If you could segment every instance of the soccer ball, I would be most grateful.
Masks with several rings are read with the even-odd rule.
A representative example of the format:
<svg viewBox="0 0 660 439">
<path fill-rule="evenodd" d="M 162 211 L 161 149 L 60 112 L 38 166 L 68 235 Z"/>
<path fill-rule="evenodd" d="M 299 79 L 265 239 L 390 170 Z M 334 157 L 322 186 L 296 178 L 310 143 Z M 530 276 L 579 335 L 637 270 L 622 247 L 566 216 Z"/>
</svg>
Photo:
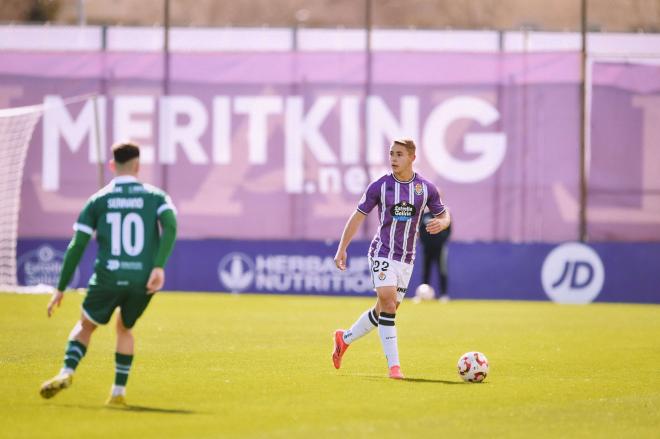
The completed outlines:
<svg viewBox="0 0 660 439">
<path fill-rule="evenodd" d="M 484 381 L 489 371 L 489 364 L 485 355 L 480 352 L 467 352 L 460 357 L 457 366 L 459 375 L 464 381 L 476 383 Z"/>
<path fill-rule="evenodd" d="M 433 300 L 435 296 L 435 293 L 434 288 L 427 284 L 422 284 L 417 287 L 415 294 L 415 298 L 421 301 L 422 300 Z"/>
</svg>

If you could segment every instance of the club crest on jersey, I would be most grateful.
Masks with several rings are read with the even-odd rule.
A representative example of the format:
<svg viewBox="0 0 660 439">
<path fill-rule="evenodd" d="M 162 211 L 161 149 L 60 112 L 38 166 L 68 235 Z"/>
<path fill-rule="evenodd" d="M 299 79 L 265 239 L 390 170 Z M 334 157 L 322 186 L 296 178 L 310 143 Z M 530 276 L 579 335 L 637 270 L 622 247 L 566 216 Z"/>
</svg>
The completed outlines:
<svg viewBox="0 0 660 439">
<path fill-rule="evenodd" d="M 403 201 L 392 206 L 390 210 L 392 217 L 398 221 L 409 221 L 412 217 L 416 215 L 416 209 L 414 205 L 409 203 L 405 201 Z"/>
<path fill-rule="evenodd" d="M 378 277 L 381 281 L 385 280 L 386 276 L 386 274 L 382 271 L 381 271 L 378 276 Z"/>
<path fill-rule="evenodd" d="M 417 195 L 422 195 L 423 193 L 423 187 L 421 183 L 416 183 L 414 188 L 416 196 Z"/>
</svg>

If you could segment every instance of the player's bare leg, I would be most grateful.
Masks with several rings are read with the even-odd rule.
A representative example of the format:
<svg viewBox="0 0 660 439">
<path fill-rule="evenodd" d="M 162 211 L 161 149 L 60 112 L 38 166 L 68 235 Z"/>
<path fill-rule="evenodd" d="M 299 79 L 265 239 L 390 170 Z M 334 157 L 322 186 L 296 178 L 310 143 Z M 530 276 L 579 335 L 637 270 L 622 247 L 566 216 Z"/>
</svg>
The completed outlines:
<svg viewBox="0 0 660 439">
<path fill-rule="evenodd" d="M 379 311 L 379 333 L 384 352 L 387 359 L 389 372 L 389 377 L 395 379 L 403 379 L 404 377 L 401 372 L 398 351 L 397 334 L 395 322 L 396 311 L 398 307 L 397 294 L 397 290 L 395 286 L 384 286 L 377 288 L 378 303 L 377 308 Z"/>
<path fill-rule="evenodd" d="M 105 404 L 117 407 L 127 407 L 125 395 L 126 391 L 126 385 L 133 357 L 134 347 L 134 338 L 131 329 L 124 326 L 121 315 L 118 315 L 116 325 L 117 338 L 115 359 L 116 358 L 115 382 L 111 390 L 111 395 Z"/>
<path fill-rule="evenodd" d="M 82 343 L 86 346 L 88 346 L 91 340 L 91 336 L 97 327 L 97 325 L 90 320 L 83 314 L 79 322 L 75 325 L 70 334 L 69 339 L 72 340 L 76 340 Z"/>
<path fill-rule="evenodd" d="M 40 389 L 40 394 L 43 398 L 50 399 L 62 390 L 71 386 L 75 369 L 84 355 L 91 339 L 91 336 L 97 326 L 89 320 L 83 314 L 70 333 L 69 340 L 66 352 L 64 365 L 57 375 L 43 383 Z"/>
</svg>

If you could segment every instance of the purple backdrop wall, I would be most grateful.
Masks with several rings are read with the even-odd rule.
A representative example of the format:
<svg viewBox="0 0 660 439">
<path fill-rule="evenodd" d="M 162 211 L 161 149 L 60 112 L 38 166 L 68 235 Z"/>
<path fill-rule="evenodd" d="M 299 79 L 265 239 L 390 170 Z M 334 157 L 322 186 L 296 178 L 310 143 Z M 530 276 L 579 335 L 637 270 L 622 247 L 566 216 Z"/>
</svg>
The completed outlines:
<svg viewBox="0 0 660 439">
<path fill-rule="evenodd" d="M 0 51 L 0 108 L 46 102 L 48 106 L 31 142 L 23 184 L 19 236 L 61 238 L 70 236 L 71 226 L 86 198 L 98 185 L 93 101 L 60 107 L 62 98 L 97 92 L 103 157 L 113 141 L 130 136 L 144 145 L 142 179 L 168 189 L 179 209 L 181 237 L 192 239 L 216 238 L 265 239 L 336 239 L 368 181 L 386 169 L 386 149 L 390 138 L 404 134 L 419 139 L 417 170 L 438 184 L 456 219 L 454 237 L 458 241 L 560 242 L 577 238 L 579 163 L 579 53 L 490 54 L 419 53 L 374 53 L 370 94 L 365 100 L 365 58 L 363 53 L 235 53 L 172 54 L 170 96 L 162 97 L 162 57 L 157 54 L 129 53 L 45 53 Z M 589 234 L 595 241 L 657 241 L 660 237 L 660 134 L 659 113 L 660 67 L 595 63 L 593 71 L 589 208 Z M 374 231 L 374 217 L 359 237 L 367 240 Z"/>
</svg>

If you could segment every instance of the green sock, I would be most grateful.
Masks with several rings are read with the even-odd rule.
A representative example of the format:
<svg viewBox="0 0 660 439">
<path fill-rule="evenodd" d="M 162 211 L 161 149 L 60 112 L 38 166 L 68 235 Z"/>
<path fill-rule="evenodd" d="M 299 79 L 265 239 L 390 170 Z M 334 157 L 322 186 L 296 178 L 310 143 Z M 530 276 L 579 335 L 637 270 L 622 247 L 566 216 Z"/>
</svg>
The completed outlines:
<svg viewBox="0 0 660 439">
<path fill-rule="evenodd" d="M 126 386 L 133 358 L 133 355 L 122 354 L 117 352 L 115 355 L 116 370 L 115 379 L 115 386 Z"/>
<path fill-rule="evenodd" d="M 64 359 L 64 369 L 68 369 L 75 370 L 79 363 L 85 355 L 87 349 L 85 345 L 80 342 L 76 340 L 69 340 L 67 346 Z"/>
</svg>

